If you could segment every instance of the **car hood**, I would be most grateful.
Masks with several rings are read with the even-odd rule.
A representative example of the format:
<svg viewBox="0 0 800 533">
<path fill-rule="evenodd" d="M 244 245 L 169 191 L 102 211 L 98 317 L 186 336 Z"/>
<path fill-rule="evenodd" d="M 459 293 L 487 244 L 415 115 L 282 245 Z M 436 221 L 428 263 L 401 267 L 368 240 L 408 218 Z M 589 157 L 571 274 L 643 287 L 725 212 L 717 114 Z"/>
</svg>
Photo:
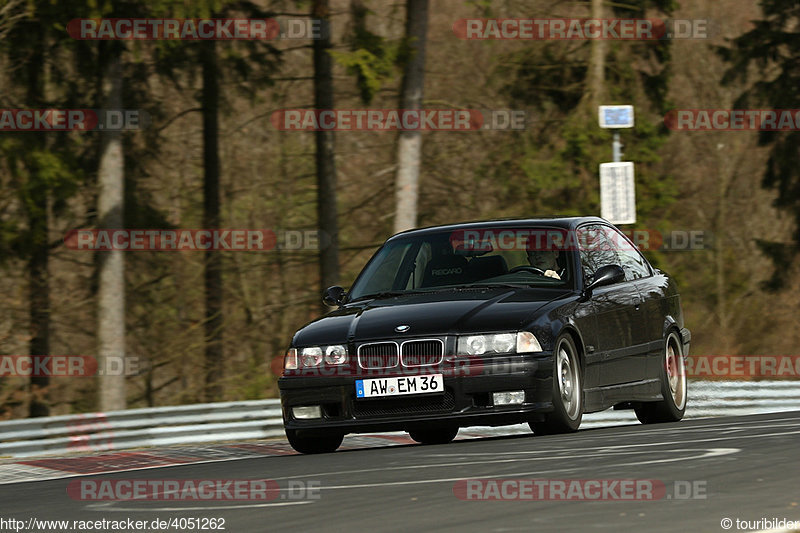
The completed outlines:
<svg viewBox="0 0 800 533">
<path fill-rule="evenodd" d="M 391 297 L 385 297 L 351 303 L 306 325 L 295 334 L 292 346 L 303 346 L 344 343 L 352 340 L 363 341 L 399 337 L 415 337 L 464 333 L 518 330 L 531 322 L 541 308 L 551 301 L 571 295 L 571 291 L 549 289 L 513 288 L 467 289 L 417 293 Z M 408 330 L 402 333 L 394 331 L 397 326 L 409 326 Z"/>
</svg>

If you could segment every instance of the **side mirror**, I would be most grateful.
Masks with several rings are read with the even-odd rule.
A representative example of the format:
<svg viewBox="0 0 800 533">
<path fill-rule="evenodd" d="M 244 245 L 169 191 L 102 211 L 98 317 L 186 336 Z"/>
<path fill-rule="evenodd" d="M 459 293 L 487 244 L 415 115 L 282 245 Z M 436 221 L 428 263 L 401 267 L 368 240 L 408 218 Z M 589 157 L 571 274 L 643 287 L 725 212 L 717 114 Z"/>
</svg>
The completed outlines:
<svg viewBox="0 0 800 533">
<path fill-rule="evenodd" d="M 345 289 L 340 286 L 333 286 L 326 289 L 323 294 L 323 303 L 328 306 L 333 307 L 337 307 L 341 306 L 343 302 L 346 295 Z"/>
<path fill-rule="evenodd" d="M 624 281 L 625 277 L 624 269 L 617 265 L 607 265 L 598 269 L 595 274 L 592 283 L 585 287 L 581 296 L 582 300 L 588 300 L 591 296 L 592 291 L 596 288 L 614 284 Z"/>
</svg>

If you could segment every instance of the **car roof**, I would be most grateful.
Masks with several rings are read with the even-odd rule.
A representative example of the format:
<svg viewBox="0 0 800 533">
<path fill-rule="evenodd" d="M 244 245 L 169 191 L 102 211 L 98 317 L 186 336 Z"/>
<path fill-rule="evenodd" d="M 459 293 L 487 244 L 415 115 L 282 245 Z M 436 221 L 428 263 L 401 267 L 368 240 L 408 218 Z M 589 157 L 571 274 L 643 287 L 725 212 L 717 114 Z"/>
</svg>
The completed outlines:
<svg viewBox="0 0 800 533">
<path fill-rule="evenodd" d="M 404 231 L 389 238 L 387 242 L 397 238 L 451 231 L 475 229 L 502 228 L 513 228 L 535 226 L 558 228 L 570 230 L 589 222 L 609 224 L 607 220 L 594 216 L 562 216 L 558 217 L 545 217 L 517 219 L 497 219 L 481 221 L 474 221 L 426 227 Z"/>
</svg>

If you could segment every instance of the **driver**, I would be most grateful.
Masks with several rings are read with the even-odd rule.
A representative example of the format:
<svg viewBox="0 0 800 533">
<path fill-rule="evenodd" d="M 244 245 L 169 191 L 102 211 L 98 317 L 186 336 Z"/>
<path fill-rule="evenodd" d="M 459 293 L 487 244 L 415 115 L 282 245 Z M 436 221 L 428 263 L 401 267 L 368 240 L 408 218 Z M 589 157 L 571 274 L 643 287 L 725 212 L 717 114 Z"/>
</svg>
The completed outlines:
<svg viewBox="0 0 800 533">
<path fill-rule="evenodd" d="M 563 272 L 559 266 L 557 261 L 560 252 L 557 250 L 538 250 L 529 248 L 527 251 L 527 255 L 530 265 L 542 271 L 545 276 L 554 278 L 560 280 Z"/>
</svg>

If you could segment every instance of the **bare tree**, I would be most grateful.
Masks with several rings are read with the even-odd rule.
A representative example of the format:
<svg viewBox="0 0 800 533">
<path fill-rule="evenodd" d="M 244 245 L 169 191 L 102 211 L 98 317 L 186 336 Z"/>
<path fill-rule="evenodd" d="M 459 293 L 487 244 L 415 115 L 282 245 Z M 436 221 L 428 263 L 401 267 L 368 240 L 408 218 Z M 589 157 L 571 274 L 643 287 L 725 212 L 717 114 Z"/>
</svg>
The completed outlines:
<svg viewBox="0 0 800 533">
<path fill-rule="evenodd" d="M 204 200 L 203 221 L 204 227 L 208 229 L 218 229 L 220 225 L 220 170 L 219 147 L 219 121 L 218 117 L 219 93 L 216 43 L 212 41 L 203 41 L 201 47 L 202 77 L 203 81 L 202 98 L 203 130 L 203 159 L 204 169 L 203 196 Z M 223 362 L 222 269 L 220 251 L 210 249 L 205 251 L 205 371 L 205 401 L 219 400 L 221 392 L 220 380 L 223 370 Z"/>
<path fill-rule="evenodd" d="M 27 258 L 30 329 L 30 354 L 34 356 L 47 356 L 50 350 L 51 303 L 49 277 L 49 262 L 50 256 L 48 239 L 50 226 L 50 194 L 41 164 L 35 157 L 30 157 L 29 197 L 26 206 L 29 229 L 30 250 Z M 34 44 L 29 62 L 25 65 L 27 82 L 27 103 L 32 107 L 42 106 L 45 100 L 46 74 L 44 70 L 46 43 L 46 33 L 44 29 L 30 25 L 30 40 Z M 31 417 L 46 416 L 50 414 L 49 390 L 50 380 L 48 375 L 34 375 L 30 381 L 30 398 L 29 413 Z M 31 154 L 38 150 L 44 151 L 48 141 L 42 134 L 32 139 Z"/>
<path fill-rule="evenodd" d="M 334 133 L 330 131 L 316 131 L 316 158 L 318 229 L 321 237 L 326 235 L 327 239 L 320 239 L 321 247 L 319 261 L 321 291 L 328 287 L 338 283 L 339 274 L 338 253 L 338 217 L 336 187 L 337 181 L 334 147 Z M 330 8 L 328 0 L 313 0 L 311 17 L 320 21 L 320 34 L 313 45 L 314 85 L 315 109 L 332 109 L 334 104 L 332 70 L 332 59 L 329 52 L 332 47 L 330 17 Z"/>
<path fill-rule="evenodd" d="M 119 362 L 125 359 L 125 287 L 123 250 L 113 250 L 98 255 L 97 349 L 101 368 L 109 370 L 109 357 Z M 102 140 L 98 177 L 99 190 L 98 199 L 98 223 L 100 228 L 122 228 L 124 224 L 124 157 L 121 131 L 107 130 Z M 122 69 L 121 50 L 116 46 L 111 46 L 103 81 L 106 109 L 122 109 Z M 105 372 L 100 378 L 100 409 L 104 411 L 125 409 L 126 405 L 125 376 Z"/>
<path fill-rule="evenodd" d="M 23 3 L 21 0 L 6 0 L 0 8 L 0 39 L 4 38 L 6 33 L 15 25 L 17 21 L 24 19 L 25 12 L 18 9 Z"/>
<path fill-rule="evenodd" d="M 399 232 L 415 227 L 417 223 L 419 180 L 421 160 L 422 139 L 420 131 L 401 131 L 398 138 L 396 184 L 396 207 L 394 231 Z M 400 103 L 401 110 L 420 109 L 423 101 L 425 55 L 428 19 L 428 0 L 407 0 L 406 37 L 410 55 L 405 66 Z"/>
<path fill-rule="evenodd" d="M 589 81 L 587 95 L 592 111 L 596 110 L 598 106 L 603 104 L 603 99 L 605 96 L 605 68 L 607 49 L 607 44 L 605 39 L 600 38 L 591 40 L 591 46 L 589 70 Z M 592 19 L 597 20 L 603 19 L 605 11 L 603 4 L 604 0 L 591 0 L 591 15 Z"/>
</svg>

